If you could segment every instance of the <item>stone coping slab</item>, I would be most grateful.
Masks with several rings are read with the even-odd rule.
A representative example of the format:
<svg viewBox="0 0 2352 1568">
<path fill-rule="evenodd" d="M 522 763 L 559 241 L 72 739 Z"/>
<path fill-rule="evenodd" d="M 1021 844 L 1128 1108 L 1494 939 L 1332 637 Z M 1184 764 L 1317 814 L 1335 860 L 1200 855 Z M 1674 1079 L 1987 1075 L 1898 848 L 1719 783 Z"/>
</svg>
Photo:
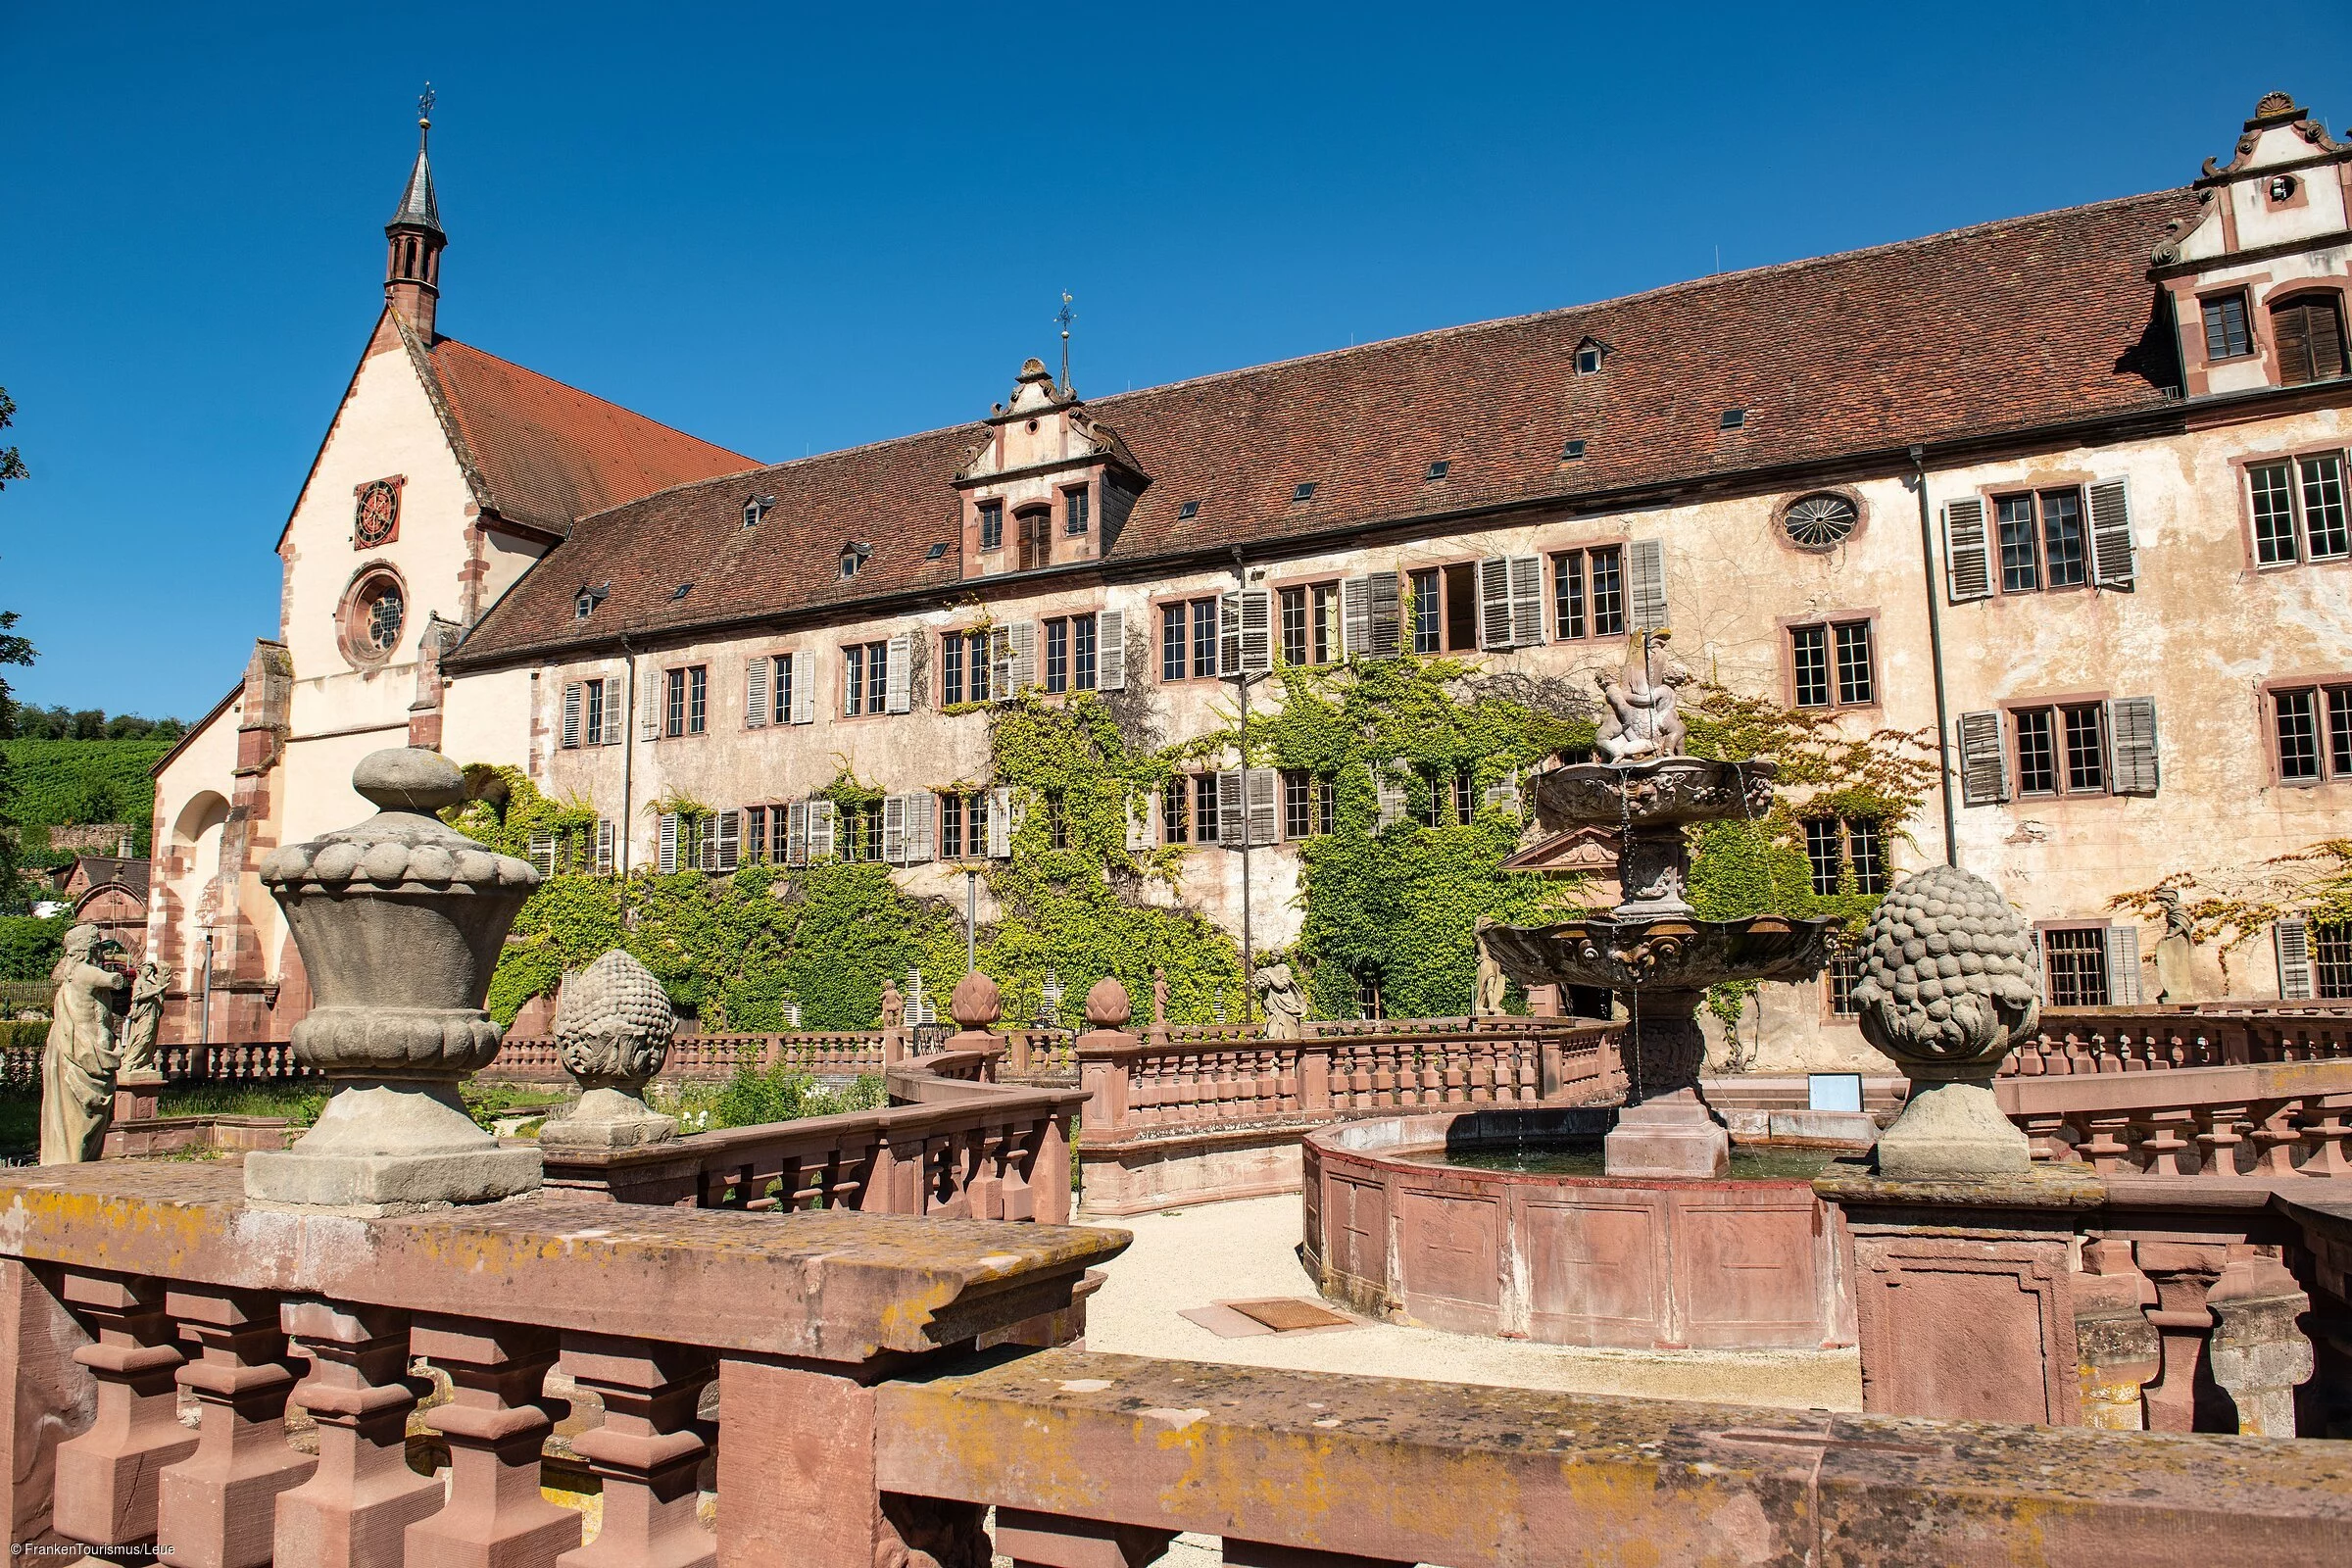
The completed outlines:
<svg viewBox="0 0 2352 1568">
<path fill-rule="evenodd" d="M 248 1204 L 237 1165 L 113 1161 L 0 1171 L 0 1256 L 97 1270 L 711 1348 L 718 1350 L 861 1363 L 884 1351 L 922 1352 L 1068 1307 L 1088 1269 L 1126 1249 L 1124 1231 L 823 1211 L 785 1215 L 597 1202 L 549 1194 L 387 1218 L 317 1215 Z"/>
<path fill-rule="evenodd" d="M 976 1359 L 929 1381 L 881 1384 L 877 1484 L 890 1491 L 1452 1568 L 1529 1568 L 1567 1560 L 1805 1565 L 2259 1561 L 2273 1568 L 2339 1563 L 2352 1526 L 2352 1445 L 1929 1421 L 1602 1396 L 1162 1360 L 1059 1349 L 995 1365 Z"/>
</svg>

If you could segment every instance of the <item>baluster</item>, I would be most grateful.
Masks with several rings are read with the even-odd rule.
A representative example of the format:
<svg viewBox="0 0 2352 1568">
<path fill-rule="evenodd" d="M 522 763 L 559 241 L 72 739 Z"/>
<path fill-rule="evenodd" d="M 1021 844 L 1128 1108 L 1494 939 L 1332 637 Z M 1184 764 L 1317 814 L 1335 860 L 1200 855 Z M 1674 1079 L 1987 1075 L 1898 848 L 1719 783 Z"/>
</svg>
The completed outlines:
<svg viewBox="0 0 2352 1568">
<path fill-rule="evenodd" d="M 2131 1150 L 2124 1137 L 2131 1125 L 2132 1118 L 2130 1112 L 2092 1112 L 2080 1119 L 2087 1135 L 2078 1147 L 2077 1153 L 2103 1176 L 2125 1169 Z"/>
<path fill-rule="evenodd" d="M 281 1324 L 312 1362 L 312 1373 L 292 1394 L 293 1402 L 308 1411 L 318 1425 L 318 1468 L 306 1483 L 277 1496 L 275 1512 L 275 1568 L 395 1568 L 402 1562 L 404 1530 L 443 1506 L 440 1481 L 408 1468 L 405 1438 L 408 1415 L 429 1384 L 408 1376 L 409 1339 L 407 1314 L 373 1306 L 339 1307 L 325 1302 L 287 1302 L 281 1310 Z"/>
<path fill-rule="evenodd" d="M 2025 1132 L 2029 1140 L 2032 1159 L 2037 1162 L 2071 1163 L 2075 1156 L 2073 1148 L 2057 1134 L 2067 1126 L 2067 1118 L 2064 1112 L 2039 1112 L 2026 1115 L 2023 1119 Z"/>
<path fill-rule="evenodd" d="M 2352 1125 L 2348 1125 L 2348 1115 L 2352 1115 L 2352 1095 L 2306 1099 L 2303 1102 L 2302 1135 L 2313 1151 L 2299 1171 L 2303 1176 L 2352 1179 L 2352 1161 L 2347 1160 L 2346 1142 L 2352 1138 Z"/>
<path fill-rule="evenodd" d="M 2292 1177 L 2299 1174 L 2292 1157 L 2304 1138 L 2295 1123 L 2299 1101 L 2273 1102 L 2254 1108 L 2252 1140 L 2257 1152 L 2253 1174 L 2265 1178 Z"/>
<path fill-rule="evenodd" d="M 2174 1108 L 2141 1113 L 2133 1117 L 2133 1125 L 2141 1132 L 2140 1149 L 2147 1161 L 2144 1169 L 2147 1174 L 2159 1176 L 2178 1176 L 2183 1174 L 2180 1165 L 2180 1155 L 2189 1145 L 2180 1132 L 2192 1122 L 2192 1113 L 2186 1109 Z"/>
<path fill-rule="evenodd" d="M 166 1312 L 180 1324 L 181 1339 L 200 1348 L 201 1356 L 177 1371 L 176 1383 L 192 1392 L 200 1405 L 198 1441 L 193 1455 L 161 1471 L 158 1544 L 161 1554 L 205 1568 L 263 1568 L 272 1558 L 275 1498 L 309 1479 L 319 1461 L 288 1446 L 282 1416 L 298 1376 L 291 1365 L 276 1298 L 249 1293 L 176 1288 L 166 1293 Z"/>
<path fill-rule="evenodd" d="M 175 1374 L 182 1364 L 159 1281 L 71 1270 L 63 1278 L 63 1300 L 96 1342 L 74 1350 L 74 1360 L 90 1369 L 97 1381 L 95 1417 L 87 1432 L 61 1444 L 56 1451 L 54 1529 L 73 1541 L 103 1546 L 134 1545 L 155 1540 L 158 1526 L 159 1471 L 193 1452 L 198 1439 L 177 1424 Z"/>
<path fill-rule="evenodd" d="M 2236 1124 L 2245 1118 L 2246 1105 L 2196 1106 L 2193 1113 L 2200 1130 L 2196 1136 L 2201 1161 L 2199 1174 L 2222 1178 L 2237 1178 L 2236 1152 L 2243 1139 L 2236 1130 Z"/>
<path fill-rule="evenodd" d="M 715 1568 L 715 1537 L 702 1528 L 696 1516 L 700 1474 L 710 1452 L 710 1426 L 697 1417 L 702 1392 L 715 1374 L 715 1358 L 702 1348 L 586 1334 L 564 1335 L 562 1369 L 604 1404 L 605 1423 L 576 1435 L 571 1444 L 602 1481 L 602 1525 L 596 1541 L 562 1555 L 559 1568 Z"/>
<path fill-rule="evenodd" d="M 412 1332 L 412 1348 L 451 1377 L 454 1399 L 427 1412 L 426 1423 L 448 1440 L 452 1458 L 447 1506 L 409 1527 L 405 1537 L 405 1568 L 501 1568 L 548 1562 L 581 1544 L 581 1515 L 547 1501 L 540 1493 L 541 1447 L 554 1423 L 542 1405 L 544 1377 L 558 1356 L 556 1335 L 544 1328 L 420 1315 Z"/>
</svg>

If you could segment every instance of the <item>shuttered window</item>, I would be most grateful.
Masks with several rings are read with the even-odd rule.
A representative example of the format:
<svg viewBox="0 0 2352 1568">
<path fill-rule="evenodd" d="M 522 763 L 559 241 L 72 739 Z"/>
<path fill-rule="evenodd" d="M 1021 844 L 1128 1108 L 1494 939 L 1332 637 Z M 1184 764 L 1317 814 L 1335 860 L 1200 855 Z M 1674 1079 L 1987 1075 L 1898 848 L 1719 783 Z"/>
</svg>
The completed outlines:
<svg viewBox="0 0 2352 1568">
<path fill-rule="evenodd" d="M 1634 632 L 1656 631 L 1669 624 L 1668 602 L 1662 540 L 1636 540 L 1628 547 L 1629 600 L 1629 629 Z"/>
<path fill-rule="evenodd" d="M 1003 548 L 1004 509 L 1001 501 L 985 501 L 978 504 L 979 548 L 984 551 L 994 551 Z"/>
<path fill-rule="evenodd" d="M 1625 635 L 1627 628 L 1625 609 L 1623 555 L 1620 546 L 1589 550 L 1592 615 L 1592 636 L 1612 637 Z"/>
<path fill-rule="evenodd" d="M 1096 662 L 1095 677 L 1097 689 L 1103 691 L 1122 691 L 1126 688 L 1125 671 L 1127 639 L 1123 610 L 1105 610 L 1095 616 Z"/>
<path fill-rule="evenodd" d="M 844 647 L 843 714 L 852 716 L 888 711 L 891 693 L 891 672 L 890 644 L 885 641 Z"/>
<path fill-rule="evenodd" d="M 1091 492 L 1083 487 L 1064 490 L 1064 530 L 1067 535 L 1077 536 L 1089 533 L 1091 518 Z"/>
<path fill-rule="evenodd" d="M 1989 571 L 1989 558 L 1984 502 L 1976 497 L 1948 502 L 1944 509 L 1947 592 L 1954 603 L 1988 597 L 1992 592 Z"/>
<path fill-rule="evenodd" d="M 2300 917 L 2278 920 L 2274 927 L 2274 941 L 2281 1000 L 2304 1000 L 2312 998 L 2314 990 L 2310 922 Z"/>
<path fill-rule="evenodd" d="M 892 637 L 883 645 L 885 650 L 884 710 L 891 714 L 904 714 L 911 711 L 911 634 L 902 633 Z"/>
<path fill-rule="evenodd" d="M 747 728 L 765 727 L 770 719 L 768 689 L 771 661 L 766 655 L 746 661 L 744 722 Z"/>
<path fill-rule="evenodd" d="M 2306 785 L 2352 779 L 2352 681 L 2272 689 L 2273 723 L 2278 777 L 2285 784 Z"/>
<path fill-rule="evenodd" d="M 1051 564 L 1051 511 L 1044 507 L 1022 509 L 1015 514 L 1015 524 L 1018 537 L 1017 567 L 1021 570 L 1039 569 Z"/>
<path fill-rule="evenodd" d="M 1218 610 L 1218 673 L 1226 676 L 1269 673 L 1273 662 L 1273 595 L 1269 589 L 1247 588 L 1221 595 Z"/>
<path fill-rule="evenodd" d="M 577 749 L 581 744 L 583 690 L 581 683 L 570 683 L 564 686 L 560 740 L 563 749 Z"/>
<path fill-rule="evenodd" d="M 2338 449 L 2247 465 L 2248 500 L 2258 566 L 2287 565 L 2303 561 L 2335 561 L 2352 557 L 2352 524 L 2348 524 L 2345 491 L 2345 455 Z"/>
<path fill-rule="evenodd" d="M 1479 647 L 1488 650 L 1503 650 L 1540 643 L 1544 640 L 1543 570 L 1540 557 L 1489 557 L 1478 563 L 1479 618 L 1478 627 Z"/>
<path fill-rule="evenodd" d="M 1957 722 L 1963 803 L 1972 806 L 1996 804 L 2010 799 L 2009 771 L 2004 737 L 2003 715 L 1996 710 L 1962 713 Z"/>
<path fill-rule="evenodd" d="M 2277 352 L 2280 385 L 2294 385 L 2341 377 L 2346 369 L 2345 334 L 2341 308 L 2333 295 L 2305 293 L 2270 306 L 2273 341 Z"/>
</svg>

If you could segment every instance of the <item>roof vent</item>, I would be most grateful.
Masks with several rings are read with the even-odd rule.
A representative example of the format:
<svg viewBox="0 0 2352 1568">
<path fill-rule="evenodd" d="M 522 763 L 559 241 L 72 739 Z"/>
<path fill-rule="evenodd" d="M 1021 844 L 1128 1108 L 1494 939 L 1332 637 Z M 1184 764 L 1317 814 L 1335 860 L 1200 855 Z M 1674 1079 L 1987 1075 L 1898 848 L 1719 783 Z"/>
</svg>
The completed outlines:
<svg viewBox="0 0 2352 1568">
<path fill-rule="evenodd" d="M 1565 442 L 1561 454 L 1561 461 L 1570 461 L 1581 460 L 1586 456 L 1587 444 L 1584 439 L 1570 439 Z"/>
<path fill-rule="evenodd" d="M 1431 481 L 1445 479 L 1449 471 L 1449 460 L 1435 460 L 1429 464 L 1425 479 Z"/>
<path fill-rule="evenodd" d="M 937 561 L 943 559 L 951 548 L 947 542 L 939 542 L 931 545 L 927 551 L 924 560 L 929 561 Z"/>
<path fill-rule="evenodd" d="M 1727 409 L 1722 412 L 1719 423 L 1719 430 L 1731 430 L 1742 428 L 1745 424 L 1747 414 L 1744 409 Z"/>
<path fill-rule="evenodd" d="M 694 585 L 690 583 L 685 583 L 676 586 L 669 597 L 672 602 L 679 601 L 687 597 Z"/>
<path fill-rule="evenodd" d="M 1589 375 L 1597 373 L 1601 368 L 1602 352 L 1598 346 L 1589 342 L 1578 350 L 1576 361 L 1576 368 L 1578 375 Z"/>
<path fill-rule="evenodd" d="M 1189 520 L 1197 517 L 1200 504 L 1198 500 L 1190 500 L 1185 502 L 1180 506 L 1178 514 L 1178 520 Z"/>
<path fill-rule="evenodd" d="M 1305 502 L 1312 498 L 1316 489 L 1316 482 L 1299 482 L 1295 488 L 1293 498 L 1294 502 Z"/>
</svg>

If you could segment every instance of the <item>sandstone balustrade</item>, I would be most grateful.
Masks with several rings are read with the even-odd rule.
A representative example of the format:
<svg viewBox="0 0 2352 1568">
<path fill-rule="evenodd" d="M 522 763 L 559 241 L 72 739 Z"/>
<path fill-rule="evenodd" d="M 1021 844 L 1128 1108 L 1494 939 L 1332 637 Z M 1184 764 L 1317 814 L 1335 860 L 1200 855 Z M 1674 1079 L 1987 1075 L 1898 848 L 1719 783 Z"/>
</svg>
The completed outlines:
<svg viewBox="0 0 2352 1568">
<path fill-rule="evenodd" d="M 2103 1175 L 2312 1178 L 2352 1177 L 2346 1143 L 2352 1136 L 2352 1055 L 2328 1055 L 2224 1065 L 2081 1071 L 2002 1078 L 1994 1087 L 2002 1110 L 2027 1133 L 2036 1162 L 2087 1165 Z"/>
</svg>

